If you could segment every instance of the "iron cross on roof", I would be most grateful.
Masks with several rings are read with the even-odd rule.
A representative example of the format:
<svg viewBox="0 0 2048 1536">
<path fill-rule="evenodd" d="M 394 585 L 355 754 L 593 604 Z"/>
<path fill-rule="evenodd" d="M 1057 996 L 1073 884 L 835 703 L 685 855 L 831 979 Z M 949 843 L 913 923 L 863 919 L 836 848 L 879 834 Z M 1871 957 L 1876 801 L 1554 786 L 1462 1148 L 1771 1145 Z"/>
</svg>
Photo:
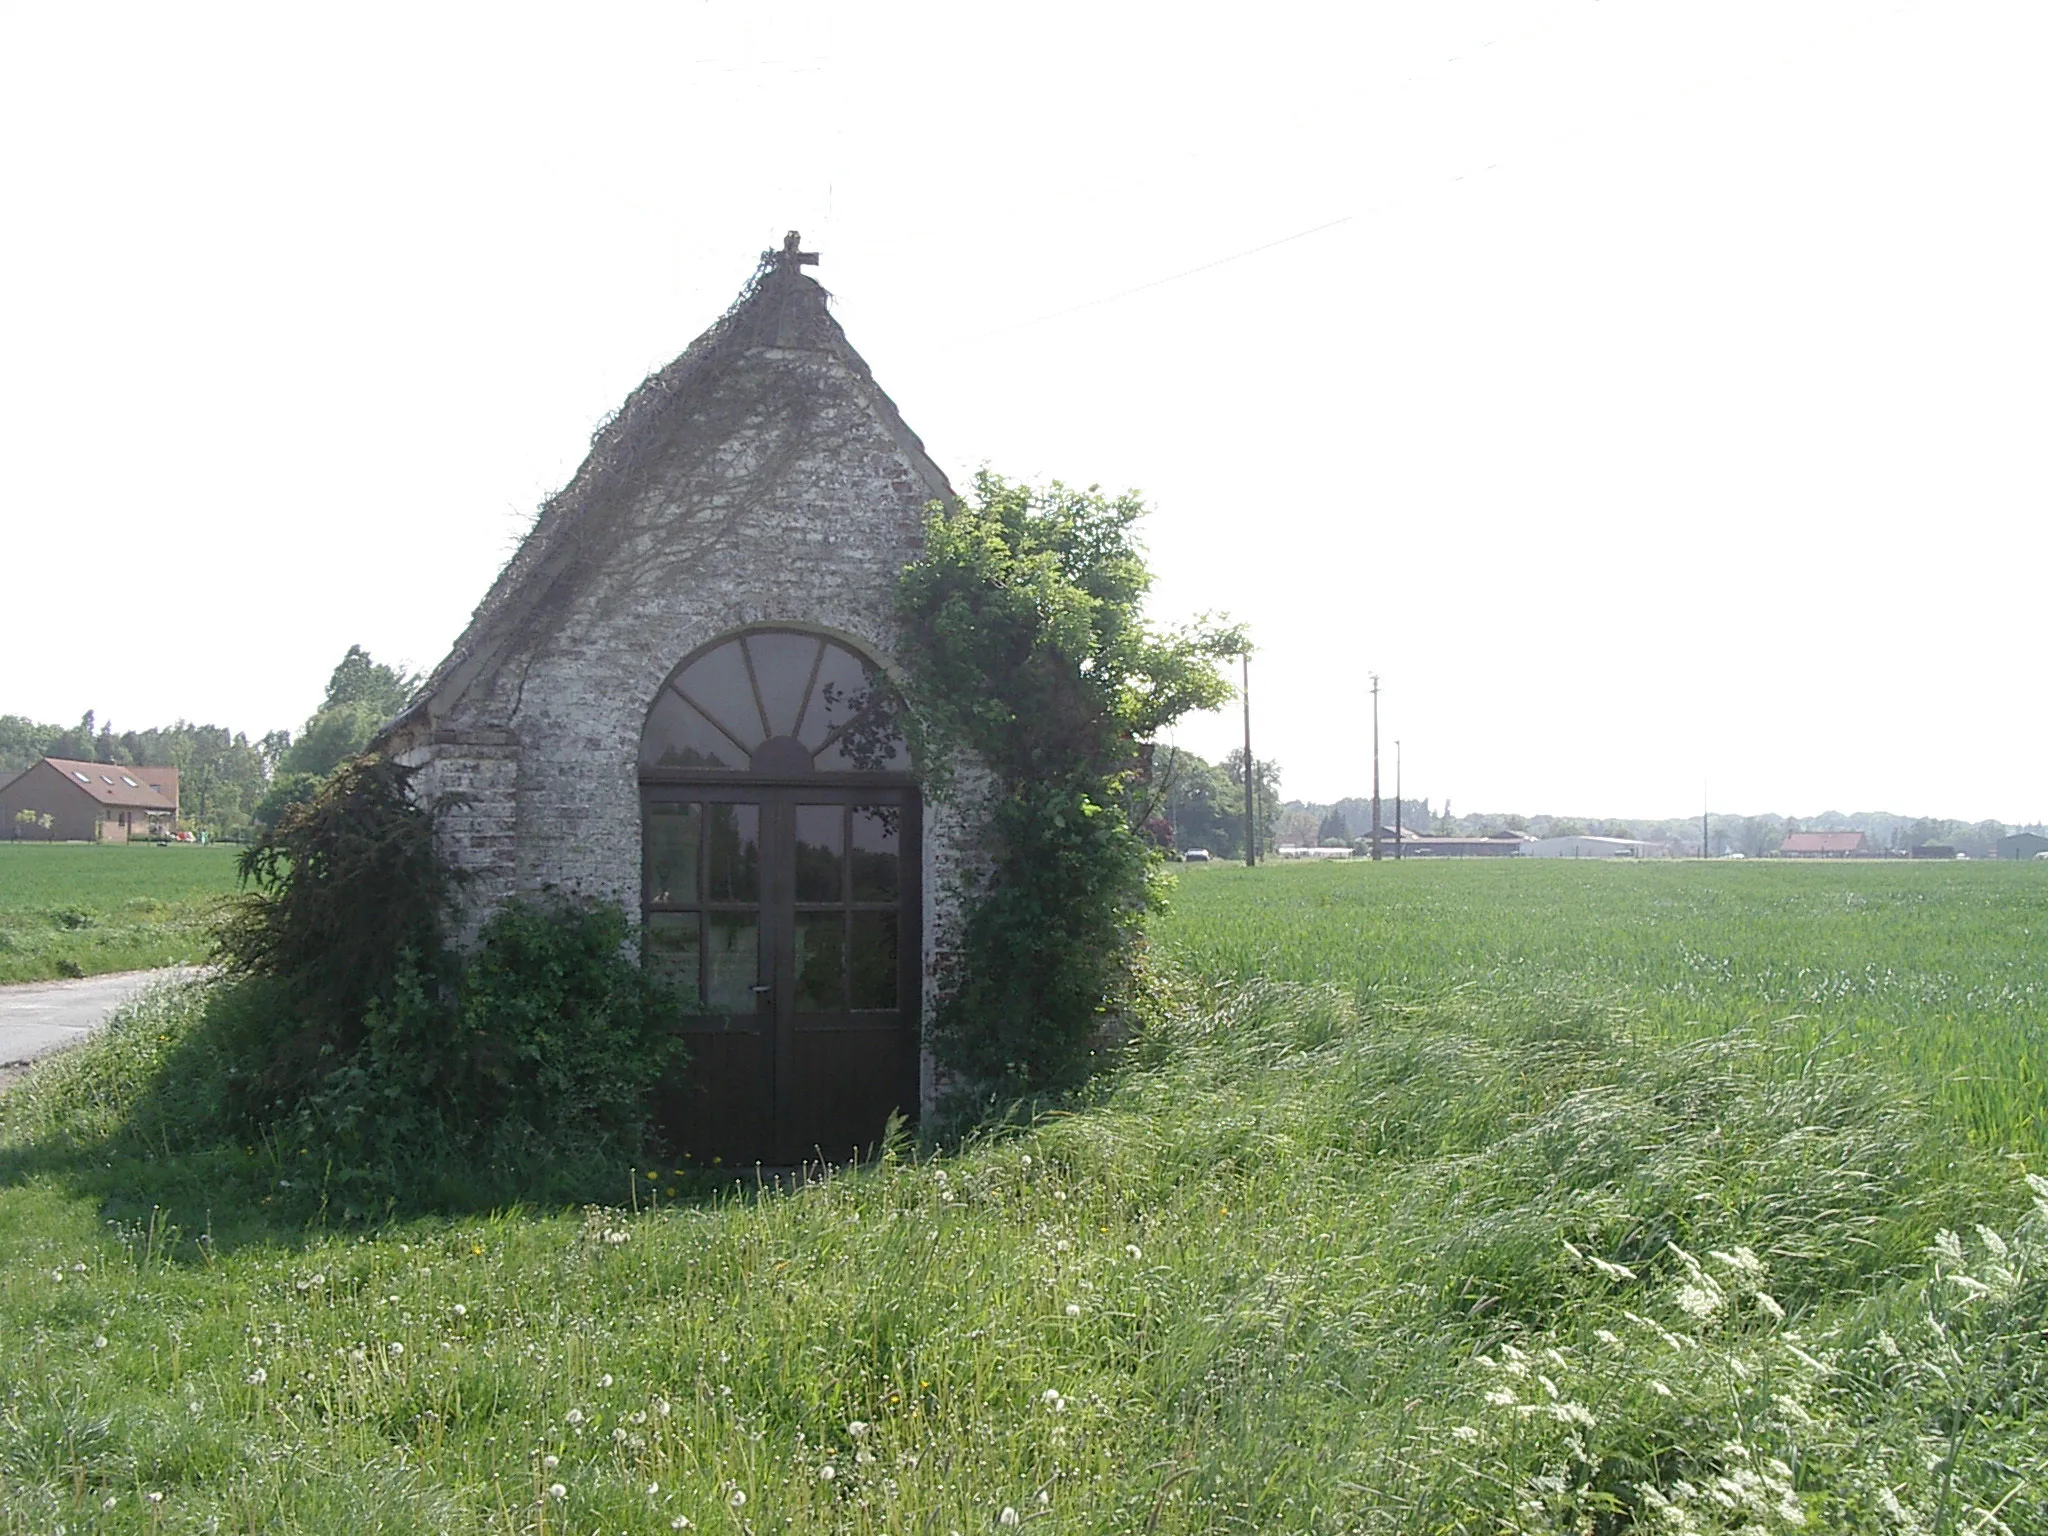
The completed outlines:
<svg viewBox="0 0 2048 1536">
<path fill-rule="evenodd" d="M 817 266 L 819 258 L 816 253 L 802 251 L 799 231 L 788 231 L 780 251 L 765 251 L 762 256 L 763 263 L 772 263 L 783 270 L 792 272 L 804 266 Z"/>
</svg>

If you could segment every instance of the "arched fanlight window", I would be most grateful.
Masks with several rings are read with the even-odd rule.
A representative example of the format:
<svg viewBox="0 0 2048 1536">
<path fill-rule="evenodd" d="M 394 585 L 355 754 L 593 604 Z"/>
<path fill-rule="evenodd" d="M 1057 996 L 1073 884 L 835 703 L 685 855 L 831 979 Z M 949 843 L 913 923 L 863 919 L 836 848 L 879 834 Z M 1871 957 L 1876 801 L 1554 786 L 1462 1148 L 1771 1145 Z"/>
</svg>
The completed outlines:
<svg viewBox="0 0 2048 1536">
<path fill-rule="evenodd" d="M 758 629 L 727 638 L 686 661 L 664 685 L 644 728 L 640 754 L 642 772 L 723 771 L 791 776 L 840 773 L 908 773 L 910 760 L 900 721 L 900 703 L 873 665 L 838 643 L 796 630 Z"/>
</svg>

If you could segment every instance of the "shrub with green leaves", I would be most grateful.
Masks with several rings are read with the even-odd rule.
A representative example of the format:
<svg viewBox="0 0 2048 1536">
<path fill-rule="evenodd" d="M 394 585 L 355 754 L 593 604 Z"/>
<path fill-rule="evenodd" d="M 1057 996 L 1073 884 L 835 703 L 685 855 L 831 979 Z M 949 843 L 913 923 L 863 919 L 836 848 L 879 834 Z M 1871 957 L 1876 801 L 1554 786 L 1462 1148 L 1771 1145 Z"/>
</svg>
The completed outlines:
<svg viewBox="0 0 2048 1536">
<path fill-rule="evenodd" d="M 437 807 L 421 805 L 411 793 L 412 770 L 369 756 L 348 763 L 242 858 L 243 873 L 253 884 L 220 941 L 231 983 L 208 1008 L 216 1056 L 233 1064 L 225 1104 L 230 1128 L 284 1141 L 318 1163 L 345 1213 L 368 1215 L 401 1206 L 465 1200 L 459 1184 L 514 1193 L 558 1164 L 619 1165 L 647 1149 L 653 1089 L 681 1060 L 672 998 L 630 958 L 628 921 L 616 905 L 508 902 L 487 919 L 474 952 L 459 954 L 448 938 L 446 917 L 459 880 L 435 846 Z"/>
<path fill-rule="evenodd" d="M 1141 835 L 1147 742 L 1173 720 L 1229 697 L 1218 663 L 1245 646 L 1241 632 L 1205 620 L 1167 632 L 1146 623 L 1140 608 L 1151 579 L 1134 529 L 1146 509 L 1135 495 L 1014 484 L 984 470 L 969 499 L 931 509 L 922 558 L 904 573 L 897 597 L 925 763 L 943 765 L 961 756 L 985 766 L 995 779 L 984 837 L 993 857 L 990 878 L 969 918 L 932 1032 L 942 1057 L 954 1072 L 990 1095 L 1034 1094 L 1068 1087 L 1085 1076 L 1102 1021 L 1131 998 L 1155 855 Z"/>
</svg>

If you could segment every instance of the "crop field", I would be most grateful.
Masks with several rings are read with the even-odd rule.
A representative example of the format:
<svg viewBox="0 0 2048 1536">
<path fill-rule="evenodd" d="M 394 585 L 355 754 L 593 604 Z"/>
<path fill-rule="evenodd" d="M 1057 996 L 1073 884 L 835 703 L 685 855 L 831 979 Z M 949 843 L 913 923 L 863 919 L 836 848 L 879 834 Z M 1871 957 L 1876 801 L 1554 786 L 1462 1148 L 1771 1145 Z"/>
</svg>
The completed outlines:
<svg viewBox="0 0 2048 1536">
<path fill-rule="evenodd" d="M 164 966 L 203 960 L 209 950 L 207 918 L 221 897 L 234 891 L 236 850 L 229 846 L 0 843 L 0 984 Z"/>
<path fill-rule="evenodd" d="M 1084 1100 L 943 1152 L 904 1140 L 884 1161 L 800 1186 L 693 1197 L 671 1169 L 618 1169 L 615 1192 L 589 1208 L 460 1211 L 354 1228 L 331 1217 L 318 1161 L 285 1144 L 244 1145 L 220 1133 L 202 984 L 161 992 L 0 1097 L 0 1532 L 710 1532 L 1553 1533 L 2028 1533 L 2048 1530 L 2048 1189 L 2038 1170 L 2040 997 L 2029 974 L 2048 885 L 2032 868 L 1352 866 L 1185 872 L 1155 942 L 1171 958 L 1157 1012 Z"/>
<path fill-rule="evenodd" d="M 1863 1056 L 1914 1084 L 1982 1146 L 2037 1153 L 2048 1147 L 2048 867 L 2027 863 L 1733 863 L 1510 860 L 1233 867 L 1187 867 L 1158 938 L 1171 955 L 1204 974 L 1333 982 L 1369 1005 L 1439 997 L 1454 989 L 1469 995 L 1608 1007 L 1637 1031 L 1674 1042 L 1762 1028 L 1787 1050 Z"/>
</svg>

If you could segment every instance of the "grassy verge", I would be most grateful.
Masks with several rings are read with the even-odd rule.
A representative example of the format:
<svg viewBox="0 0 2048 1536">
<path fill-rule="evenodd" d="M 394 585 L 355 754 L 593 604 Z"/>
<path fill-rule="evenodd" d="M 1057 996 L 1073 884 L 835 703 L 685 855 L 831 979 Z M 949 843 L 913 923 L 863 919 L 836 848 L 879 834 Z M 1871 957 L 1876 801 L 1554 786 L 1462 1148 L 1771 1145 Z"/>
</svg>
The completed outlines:
<svg viewBox="0 0 2048 1536">
<path fill-rule="evenodd" d="M 620 1168 L 616 1206 L 417 1221 L 365 1233 L 324 1224 L 318 1170 L 286 1148 L 226 1146 L 207 1136 L 204 1074 L 192 1072 L 198 989 L 148 999 L 101 1042 L 55 1060 L 0 1101 L 0 1530 L 582 1531 L 1208 1531 L 2035 1530 L 2048 1528 L 2041 1216 L 2010 1161 L 1958 1147 L 1943 1118 L 1897 1070 L 1813 1050 L 1771 1023 L 1674 1042 L 1605 999 L 1465 990 L 1363 1010 L 1341 989 L 1261 979 L 1188 988 L 1120 1075 L 1077 1111 L 940 1161 L 899 1155 L 786 1196 L 670 1201 L 670 1180 Z"/>
<path fill-rule="evenodd" d="M 236 849 L 227 846 L 42 844 L 0 843 L 0 984 L 158 967 L 202 961 L 210 951 L 210 916 L 220 900 L 235 890 Z"/>
</svg>

